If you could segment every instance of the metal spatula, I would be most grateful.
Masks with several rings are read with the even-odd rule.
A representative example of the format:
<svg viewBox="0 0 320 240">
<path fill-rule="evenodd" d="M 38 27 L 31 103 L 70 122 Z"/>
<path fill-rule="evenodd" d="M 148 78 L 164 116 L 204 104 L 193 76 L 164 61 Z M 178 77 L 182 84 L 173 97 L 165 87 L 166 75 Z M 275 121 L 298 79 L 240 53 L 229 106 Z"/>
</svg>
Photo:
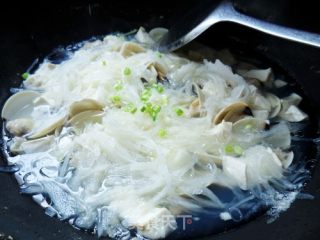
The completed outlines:
<svg viewBox="0 0 320 240">
<path fill-rule="evenodd" d="M 320 35 L 318 34 L 308 32 L 294 29 L 274 24 L 251 17 L 238 12 L 234 8 L 231 2 L 226 0 L 218 4 L 216 8 L 212 10 L 202 8 L 194 11 L 185 18 L 180 19 L 170 28 L 168 33 L 163 37 L 158 47 L 159 51 L 166 52 L 173 51 L 187 44 L 213 25 L 220 22 L 233 22 L 252 28 L 265 33 L 285 39 L 310 45 L 317 47 L 320 47 Z"/>
</svg>

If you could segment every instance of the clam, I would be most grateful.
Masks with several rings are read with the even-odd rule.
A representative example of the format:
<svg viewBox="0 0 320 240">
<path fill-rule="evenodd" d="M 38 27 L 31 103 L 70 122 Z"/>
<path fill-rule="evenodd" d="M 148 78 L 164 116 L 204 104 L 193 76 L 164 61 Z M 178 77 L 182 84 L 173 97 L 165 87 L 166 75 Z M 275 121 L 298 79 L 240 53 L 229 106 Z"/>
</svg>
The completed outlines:
<svg viewBox="0 0 320 240">
<path fill-rule="evenodd" d="M 27 91 L 22 91 L 15 94 L 10 97 L 5 103 L 2 110 L 1 116 L 2 118 L 7 120 L 8 121 L 20 118 L 29 118 L 34 107 L 35 101 L 36 99 L 40 97 L 39 93 L 34 91 L 26 90 Z"/>
<path fill-rule="evenodd" d="M 200 88 L 197 84 L 193 84 L 193 85 L 195 89 L 196 95 L 197 93 L 198 98 L 193 101 L 190 105 L 189 109 L 189 113 L 191 117 L 200 117 L 201 115 L 201 108 L 203 103 L 205 99 L 205 97 Z"/>
<path fill-rule="evenodd" d="M 26 134 L 30 132 L 32 129 L 34 125 L 34 122 L 32 118 L 18 118 L 20 119 L 15 119 L 7 122 L 6 127 L 6 128 L 9 132 L 15 136 L 21 136 Z"/>
<path fill-rule="evenodd" d="M 200 99 L 198 98 L 194 100 L 190 105 L 189 109 L 189 113 L 191 117 L 200 117 L 200 108 L 201 110 Z"/>
<path fill-rule="evenodd" d="M 307 118 L 307 115 L 297 107 L 300 103 L 302 99 L 300 96 L 294 93 L 282 99 L 281 110 L 279 113 L 279 116 L 283 119 L 292 122 L 298 122 L 303 120 Z"/>
<path fill-rule="evenodd" d="M 269 93 L 266 95 L 266 99 L 270 102 L 271 108 L 270 112 L 269 114 L 270 118 L 276 117 L 279 113 L 281 109 L 281 101 L 276 95 Z"/>
<path fill-rule="evenodd" d="M 130 42 L 126 42 L 121 46 L 120 53 L 122 56 L 126 58 L 138 53 L 141 53 L 146 51 L 143 47 L 136 43 Z"/>
<path fill-rule="evenodd" d="M 63 126 L 66 120 L 66 114 L 63 112 L 59 112 L 61 113 L 57 113 L 50 116 L 46 119 L 40 119 L 35 121 L 34 126 L 34 127 L 30 133 L 26 137 L 29 139 L 34 139 L 43 137 L 50 134 L 54 132 L 54 130 Z"/>
<path fill-rule="evenodd" d="M 91 99 L 82 99 L 84 100 L 77 101 L 71 104 L 69 111 L 69 117 L 71 118 L 79 113 L 91 110 L 100 110 L 100 112 L 103 108 L 103 105 L 95 100 Z"/>
<path fill-rule="evenodd" d="M 140 27 L 138 31 L 135 36 L 135 39 L 140 43 L 148 45 L 154 44 L 154 41 L 150 36 L 145 30 L 143 27 Z"/>
<path fill-rule="evenodd" d="M 246 117 L 239 120 L 234 123 L 232 129 L 234 133 L 245 133 L 251 131 L 260 131 L 264 130 L 267 124 L 265 120 L 260 119 L 252 117 Z"/>
<path fill-rule="evenodd" d="M 167 71 L 163 65 L 157 62 L 151 62 L 153 63 L 148 63 L 147 65 L 147 69 L 152 70 L 157 72 L 158 77 L 162 80 L 164 79 L 167 74 Z"/>
<path fill-rule="evenodd" d="M 154 28 L 149 32 L 149 36 L 156 42 L 160 42 L 163 37 L 168 33 L 168 29 L 159 27 L 158 28 Z"/>
<path fill-rule="evenodd" d="M 222 109 L 214 118 L 213 121 L 214 124 L 218 124 L 222 122 L 223 121 L 231 122 L 235 122 L 242 118 L 243 116 L 248 115 L 252 115 L 251 112 L 251 110 L 247 104 L 243 102 L 235 102 Z"/>
<path fill-rule="evenodd" d="M 51 107 L 47 103 L 43 101 L 39 101 L 40 95 L 38 92 L 26 90 L 18 93 L 10 97 L 6 102 L 3 108 L 2 113 L 2 117 L 8 121 L 6 126 L 9 132 L 16 136 L 21 136 L 27 134 L 26 136 L 30 139 L 39 138 L 51 133 L 58 127 L 63 125 L 66 116 L 65 112 L 61 111 L 51 114 Z"/>
<path fill-rule="evenodd" d="M 46 151 L 50 149 L 50 147 L 54 142 L 55 137 L 52 135 L 41 138 L 32 140 L 27 140 L 24 138 L 16 138 L 14 139 L 14 143 L 10 146 L 10 150 L 14 153 L 25 153 L 30 154 L 28 153 L 42 152 Z"/>
<path fill-rule="evenodd" d="M 69 125 L 73 126 L 74 129 L 82 129 L 84 128 L 86 123 L 101 123 L 102 119 L 103 115 L 104 117 L 105 112 L 96 110 L 90 110 L 82 112 L 81 112 L 73 116 L 67 123 Z"/>
</svg>

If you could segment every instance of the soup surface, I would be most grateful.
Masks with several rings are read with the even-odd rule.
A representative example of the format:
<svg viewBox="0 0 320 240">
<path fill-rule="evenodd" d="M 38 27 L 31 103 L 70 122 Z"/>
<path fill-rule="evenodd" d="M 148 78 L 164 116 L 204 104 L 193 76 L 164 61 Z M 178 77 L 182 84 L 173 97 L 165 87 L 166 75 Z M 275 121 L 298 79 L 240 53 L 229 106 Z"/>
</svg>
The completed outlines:
<svg viewBox="0 0 320 240">
<path fill-rule="evenodd" d="M 148 33 L 141 27 L 137 33 L 110 35 L 98 40 L 84 42 L 74 48 L 67 48 L 50 55 L 35 72 L 22 74 L 24 81 L 22 87 L 8 99 L 2 110 L 6 133 L 5 138 L 8 149 L 8 164 L 19 169 L 15 174 L 23 193 L 32 194 L 35 201 L 43 207 L 48 215 L 67 220 L 78 228 L 92 230 L 100 236 L 107 236 L 117 239 L 146 238 L 155 239 L 167 237 L 182 238 L 199 236 L 221 231 L 238 223 L 247 220 L 266 208 L 272 219 L 288 208 L 302 188 L 308 173 L 293 147 L 291 135 L 297 131 L 297 124 L 308 125 L 308 117 L 298 106 L 302 98 L 291 90 L 285 80 L 276 78 L 271 68 L 258 69 L 255 65 L 239 61 L 226 50 L 216 51 L 204 46 L 179 53 L 159 53 L 152 48 L 167 30 L 158 28 Z M 286 89 L 286 96 L 278 96 L 279 89 Z"/>
</svg>

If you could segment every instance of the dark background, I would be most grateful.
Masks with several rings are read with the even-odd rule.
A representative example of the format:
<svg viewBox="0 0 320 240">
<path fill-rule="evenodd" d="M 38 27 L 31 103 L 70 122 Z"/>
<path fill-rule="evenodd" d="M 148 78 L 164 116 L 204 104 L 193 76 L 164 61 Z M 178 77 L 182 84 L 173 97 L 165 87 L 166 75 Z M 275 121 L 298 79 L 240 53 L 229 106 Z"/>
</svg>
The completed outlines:
<svg viewBox="0 0 320 240">
<path fill-rule="evenodd" d="M 113 1 L 67 1 L 61 2 L 55 1 L 29 2 L 12 1 L 0 4 L 0 104 L 9 96 L 9 86 L 18 86 L 21 82 L 20 74 L 24 72 L 36 58 L 42 58 L 56 47 L 60 45 L 66 45 L 84 40 L 94 36 L 107 34 L 116 31 L 129 31 L 142 25 L 148 29 L 159 26 L 169 27 L 179 18 L 183 18 L 183 14 L 201 3 L 208 8 L 217 1 L 145 1 Z M 215 47 L 226 47 L 244 49 L 262 55 L 288 73 L 301 87 L 306 94 L 306 99 L 311 102 L 311 108 L 315 115 L 319 115 L 320 95 L 320 51 L 314 48 L 301 45 L 274 38 L 233 24 L 222 23 L 213 27 L 199 39 L 205 43 Z M 0 174 L 0 240 L 2 232 L 20 240 L 61 239 L 70 240 L 76 239 L 83 240 L 96 238 L 85 233 L 74 229 L 66 223 L 45 215 L 42 209 L 33 202 L 30 197 L 20 195 L 18 186 L 13 176 L 6 174 Z M 307 187 L 305 191 L 314 195 L 316 200 L 297 200 L 287 212 L 283 213 L 277 221 L 271 224 L 266 224 L 266 218 L 262 217 L 243 226 L 238 229 L 210 238 L 220 240 L 243 239 L 253 240 L 288 239 L 298 240 L 307 239 L 320 239 L 320 170 L 318 166 L 314 171 L 313 178 Z M 249 15 L 280 24 L 315 32 L 320 34 L 320 18 L 316 1 L 297 1 L 281 0 L 277 1 L 257 0 L 236 1 L 237 8 Z M 5 163 L 0 159 L 0 165 Z"/>
</svg>

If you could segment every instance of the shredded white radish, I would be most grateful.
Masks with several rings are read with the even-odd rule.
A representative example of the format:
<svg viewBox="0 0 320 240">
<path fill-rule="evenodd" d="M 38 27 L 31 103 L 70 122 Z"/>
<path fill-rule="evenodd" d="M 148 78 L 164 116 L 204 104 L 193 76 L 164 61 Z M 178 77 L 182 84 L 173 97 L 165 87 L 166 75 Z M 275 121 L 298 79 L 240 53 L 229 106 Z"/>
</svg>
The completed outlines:
<svg viewBox="0 0 320 240">
<path fill-rule="evenodd" d="M 21 137 L 15 136 L 10 149 L 21 155 L 9 159 L 11 163 L 23 163 L 25 173 L 32 171 L 36 178 L 28 192 L 32 193 L 39 189 L 49 194 L 59 215 L 63 218 L 75 217 L 74 224 L 80 227 L 91 228 L 97 221 L 98 235 L 115 237 L 119 229 L 128 235 L 128 228 L 135 227 L 140 235 L 153 239 L 165 237 L 177 227 L 174 216 L 183 212 L 198 210 L 203 206 L 221 209 L 224 221 L 231 219 L 230 213 L 222 211 L 229 205 L 219 198 L 210 187 L 216 185 L 232 189 L 238 187 L 244 190 L 251 189 L 260 184 L 267 184 L 272 179 L 282 179 L 284 170 L 291 164 L 293 153 L 288 150 L 290 146 L 290 131 L 284 121 L 268 130 L 250 122 L 268 125 L 273 106 L 263 92 L 243 77 L 255 78 L 263 82 L 270 77 L 271 69 L 245 71 L 244 77 L 234 73 L 232 69 L 218 60 L 213 61 L 194 62 L 172 53 L 164 54 L 151 50 L 148 46 L 158 40 L 165 31 L 157 28 L 150 36 L 142 28 L 131 42 L 122 37 L 110 35 L 101 40 L 87 43 L 59 65 L 45 61 L 35 73 L 30 75 L 24 83 L 25 88 L 38 92 L 39 96 L 33 103 L 32 112 L 19 116 L 34 121 L 30 131 Z M 288 98 L 283 101 L 287 107 L 277 117 L 295 121 L 303 120 L 306 116 L 297 106 L 299 98 Z M 235 131 L 234 127 L 237 121 L 248 117 L 253 118 L 239 130 Z M 31 162 L 38 157 L 47 158 L 45 165 L 34 166 Z M 7 127 L 12 134 L 22 127 L 9 121 Z M 234 106 L 238 102 L 250 109 L 251 113 Z M 44 127 L 53 126 L 52 131 L 41 132 Z M 215 117 L 220 114 L 223 121 L 215 122 Z M 54 140 L 39 136 L 54 135 Z M 3 109 L 3 117 L 9 111 L 8 107 Z M 227 113 L 221 112 L 230 107 Z M 166 221 L 158 221 L 165 217 Z"/>
</svg>

